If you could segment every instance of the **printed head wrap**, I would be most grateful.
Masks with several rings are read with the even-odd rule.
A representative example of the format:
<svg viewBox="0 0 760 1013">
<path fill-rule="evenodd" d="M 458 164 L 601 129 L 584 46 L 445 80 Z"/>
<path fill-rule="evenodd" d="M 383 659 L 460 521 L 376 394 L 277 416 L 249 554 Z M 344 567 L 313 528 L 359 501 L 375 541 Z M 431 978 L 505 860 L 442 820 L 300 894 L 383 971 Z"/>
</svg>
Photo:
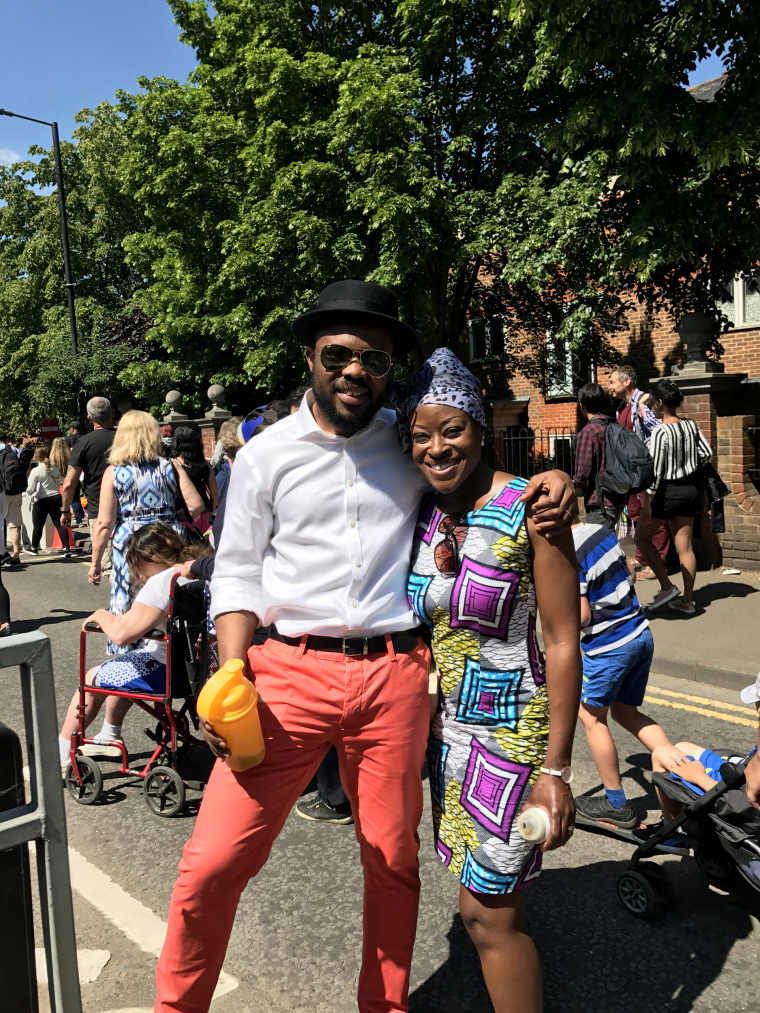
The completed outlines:
<svg viewBox="0 0 760 1013">
<path fill-rule="evenodd" d="M 449 348 L 438 348 L 404 385 L 398 385 L 392 396 L 397 415 L 397 428 L 400 444 L 405 454 L 411 451 L 410 419 L 418 405 L 444 405 L 458 409 L 468 414 L 485 429 L 486 421 L 480 381 L 470 372 Z"/>
</svg>

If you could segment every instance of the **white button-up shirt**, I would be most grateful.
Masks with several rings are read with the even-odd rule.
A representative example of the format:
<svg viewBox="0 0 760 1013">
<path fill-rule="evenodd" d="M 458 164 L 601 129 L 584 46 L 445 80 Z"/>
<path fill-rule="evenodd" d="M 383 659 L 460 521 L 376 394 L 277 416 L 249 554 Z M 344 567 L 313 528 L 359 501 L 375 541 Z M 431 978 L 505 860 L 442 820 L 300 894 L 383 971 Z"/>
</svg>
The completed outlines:
<svg viewBox="0 0 760 1013">
<path fill-rule="evenodd" d="M 211 616 L 242 610 L 254 612 L 264 626 L 274 622 L 282 635 L 360 636 L 404 630 L 416 624 L 406 594 L 413 534 L 421 496 L 430 488 L 410 458 L 401 451 L 395 429 L 395 413 L 381 408 L 367 428 L 348 438 L 327 434 L 319 427 L 304 396 L 299 411 L 255 436 L 236 456 L 228 490 L 224 524 L 211 585 Z"/>
</svg>

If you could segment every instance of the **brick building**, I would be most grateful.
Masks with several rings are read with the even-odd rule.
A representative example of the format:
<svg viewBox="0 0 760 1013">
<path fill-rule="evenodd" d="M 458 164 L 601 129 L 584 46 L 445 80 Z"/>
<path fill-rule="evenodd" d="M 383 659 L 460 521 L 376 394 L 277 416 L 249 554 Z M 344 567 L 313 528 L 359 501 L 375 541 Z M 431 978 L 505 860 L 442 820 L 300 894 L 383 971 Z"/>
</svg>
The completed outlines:
<svg viewBox="0 0 760 1013">
<path fill-rule="evenodd" d="M 635 367 L 642 390 L 655 378 L 673 375 L 687 396 L 682 410 L 702 428 L 715 453 L 714 464 L 733 492 L 725 503 L 726 531 L 720 538 L 721 558 L 713 546 L 711 563 L 724 562 L 760 570 L 760 293 L 751 280 L 736 279 L 730 304 L 724 307 L 736 326 L 721 336 L 724 352 L 717 367 L 702 360 L 699 369 L 681 368 L 690 354 L 668 313 L 651 314 L 633 302 L 627 311 L 627 328 L 614 336 L 612 343 L 622 360 Z M 498 465 L 523 472 L 533 462 L 564 467 L 569 459 L 568 442 L 584 421 L 577 410 L 576 391 L 586 382 L 592 379 L 606 388 L 611 370 L 583 362 L 565 349 L 552 349 L 547 375 L 541 385 L 517 373 L 503 393 L 494 381 L 496 360 L 487 356 L 489 349 L 469 329 L 462 352 L 483 379 L 495 441 L 495 458 Z M 504 336 L 497 346 L 509 353 L 509 335 Z M 529 445 L 531 460 L 525 456 Z"/>
</svg>

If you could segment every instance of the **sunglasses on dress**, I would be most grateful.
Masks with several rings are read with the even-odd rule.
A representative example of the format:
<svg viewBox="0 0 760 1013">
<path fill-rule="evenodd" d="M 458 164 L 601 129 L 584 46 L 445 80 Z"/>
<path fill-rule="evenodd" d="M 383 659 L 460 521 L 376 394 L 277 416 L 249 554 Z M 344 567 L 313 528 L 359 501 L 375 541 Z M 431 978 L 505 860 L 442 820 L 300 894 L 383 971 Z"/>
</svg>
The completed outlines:
<svg viewBox="0 0 760 1013">
<path fill-rule="evenodd" d="M 461 568 L 459 549 L 466 535 L 467 523 L 462 515 L 455 515 L 444 519 L 439 526 L 438 531 L 444 535 L 443 539 L 434 549 L 434 561 L 439 572 L 445 575 L 458 575 Z"/>
<path fill-rule="evenodd" d="M 369 349 L 358 351 L 339 344 L 327 344 L 320 350 L 320 359 L 323 367 L 329 371 L 340 371 L 345 369 L 357 356 L 361 365 L 368 375 L 377 378 L 384 377 L 390 371 L 392 364 L 392 357 L 387 353 L 381 350 Z"/>
</svg>

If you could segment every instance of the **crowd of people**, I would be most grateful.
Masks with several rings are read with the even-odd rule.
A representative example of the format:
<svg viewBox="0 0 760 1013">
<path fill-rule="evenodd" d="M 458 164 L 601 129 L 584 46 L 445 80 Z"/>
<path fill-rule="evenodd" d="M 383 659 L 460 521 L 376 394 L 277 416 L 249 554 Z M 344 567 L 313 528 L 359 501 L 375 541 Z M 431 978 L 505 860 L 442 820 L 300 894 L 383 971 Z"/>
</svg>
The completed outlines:
<svg viewBox="0 0 760 1013">
<path fill-rule="evenodd" d="M 109 638 L 109 660 L 87 672 L 87 681 L 100 687 L 156 686 L 165 678 L 164 658 L 139 639 L 166 618 L 168 573 L 208 580 L 219 661 L 241 658 L 257 688 L 267 757 L 243 773 L 229 769 L 227 742 L 203 719 L 202 734 L 217 759 L 181 862 L 157 973 L 156 1013 L 207 1011 L 220 973 L 241 892 L 262 867 L 292 807 L 305 819 L 354 824 L 364 870 L 364 940 L 357 1006 L 362 1013 L 405 1011 L 419 900 L 418 828 L 423 804 L 422 768 L 428 767 L 435 853 L 459 882 L 459 907 L 496 1013 L 541 1010 L 541 968 L 525 917 L 525 891 L 540 875 L 543 853 L 568 843 L 578 818 L 647 835 L 622 785 L 609 716 L 653 751 L 655 767 L 706 782 L 713 760 L 690 743 L 672 745 L 661 726 L 641 712 L 653 652 L 650 623 L 636 596 L 636 575 L 616 537 L 622 517 L 634 527 L 641 579 L 652 573 L 662 586 L 650 609 L 670 605 L 686 617 L 694 612 L 692 522 L 702 508 L 698 471 L 712 455 L 696 425 L 676 412 L 683 397 L 671 379 L 640 392 L 631 367 L 618 367 L 609 389 L 621 401 L 616 420 L 649 449 L 652 465 L 648 487 L 617 497 L 604 484 L 609 427 L 604 390 L 592 383 L 580 389 L 579 405 L 588 422 L 579 434 L 575 473 L 545 472 L 529 480 L 493 469 L 482 456 L 485 415 L 481 384 L 449 349 L 438 349 L 404 384 L 391 386 L 393 365 L 416 341 L 390 290 L 370 283 L 344 280 L 324 289 L 315 308 L 292 322 L 312 377 L 308 388 L 224 423 L 209 463 L 191 426 L 165 431 L 149 414 L 130 410 L 115 429 L 109 403 L 98 397 L 87 404 L 93 432 L 78 434 L 68 459 L 36 451 L 36 482 L 65 527 L 79 482 L 83 482 L 92 534 L 91 584 L 102 581 L 112 549 L 110 606 L 93 614 Z M 579 716 L 603 784 L 601 798 L 572 797 L 573 741 Z M 549 836 L 539 845 L 522 839 L 516 820 L 526 805 L 543 807 L 549 818 Z M 100 741 L 119 741 L 127 700 L 108 696 Z M 61 731 L 61 762 L 66 764 L 79 701 L 75 693 Z M 684 582 L 680 592 L 668 577 L 667 551 L 672 537 Z M 747 767 L 748 797 L 760 808 L 760 760 Z M 300 798 L 316 773 L 316 798 Z M 88 703 L 87 724 L 104 698 Z M 214 553 L 197 547 L 209 537 Z"/>
</svg>

